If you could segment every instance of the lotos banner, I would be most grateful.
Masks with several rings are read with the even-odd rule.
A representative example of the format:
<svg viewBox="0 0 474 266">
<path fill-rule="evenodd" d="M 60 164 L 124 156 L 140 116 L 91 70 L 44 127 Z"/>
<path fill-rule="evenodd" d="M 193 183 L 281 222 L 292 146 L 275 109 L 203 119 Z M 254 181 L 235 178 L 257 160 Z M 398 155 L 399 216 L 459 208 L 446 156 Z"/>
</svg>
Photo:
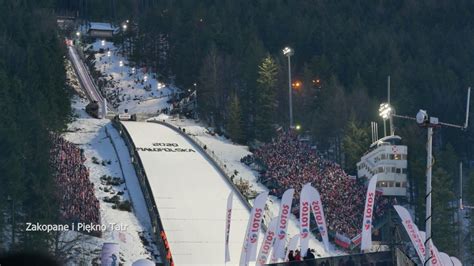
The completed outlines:
<svg viewBox="0 0 474 266">
<path fill-rule="evenodd" d="M 397 205 L 393 206 L 397 212 L 402 220 L 402 222 L 419 257 L 421 262 L 425 263 L 425 248 L 424 244 L 425 238 L 425 234 L 423 231 L 419 231 L 417 226 L 413 222 L 411 217 L 408 211 L 404 207 Z M 438 251 L 431 241 L 430 241 L 431 263 L 434 266 L 438 266 L 442 265 Z"/>
<path fill-rule="evenodd" d="M 432 239 L 430 242 L 431 266 L 442 266 L 444 265 L 439 252 L 435 246 L 434 245 Z M 422 239 L 424 243 L 426 239 L 425 231 L 418 231 L 421 239 Z"/>
<path fill-rule="evenodd" d="M 249 219 L 247 227 L 246 236 L 244 240 L 240 261 L 239 265 L 247 265 L 251 261 L 256 261 L 256 251 L 260 230 L 262 219 L 263 221 L 265 204 L 268 196 L 268 192 L 263 192 L 258 195 L 254 201 L 254 204 L 250 213 Z"/>
<path fill-rule="evenodd" d="M 233 197 L 233 192 L 231 191 L 228 197 L 227 202 L 226 220 L 225 231 L 225 262 L 231 261 L 230 260 L 229 241 L 230 230 L 231 220 L 232 207 Z"/>
<path fill-rule="evenodd" d="M 301 191 L 300 196 L 300 218 L 299 216 L 300 224 L 300 235 L 301 257 L 305 256 L 304 252 L 306 253 L 309 244 L 310 230 L 310 214 L 312 198 L 312 192 L 311 187 L 312 189 L 310 182 L 309 184 L 304 185 Z"/>
<path fill-rule="evenodd" d="M 314 187 L 310 186 L 311 196 L 312 199 L 311 204 L 311 208 L 317 224 L 317 226 L 323 240 L 324 245 L 327 252 L 329 252 L 330 248 L 329 245 L 328 232 L 325 217 L 322 203 L 320 195 L 318 191 Z M 306 256 L 307 248 L 306 249 L 302 249 L 301 252 L 302 256 Z"/>
<path fill-rule="evenodd" d="M 263 240 L 258 254 L 257 261 L 256 265 L 259 266 L 266 264 L 273 246 L 276 236 L 276 231 L 277 223 L 279 219 L 279 217 L 274 217 L 276 218 L 273 218 L 268 227 Z"/>
<path fill-rule="evenodd" d="M 375 191 L 377 180 L 377 175 L 374 175 L 369 182 L 367 190 L 365 206 L 363 215 L 362 232 L 361 250 L 365 251 L 369 250 L 372 246 L 372 224 L 373 212 L 375 201 Z"/>
<path fill-rule="evenodd" d="M 276 230 L 277 234 L 274 245 L 272 256 L 272 262 L 276 262 L 279 259 L 285 259 L 285 250 L 287 231 L 289 220 L 290 219 L 292 202 L 294 194 L 295 189 L 289 189 L 284 192 L 281 200 L 281 204 L 279 214 L 279 219 L 277 224 L 277 228 Z"/>
<path fill-rule="evenodd" d="M 397 205 L 394 206 L 394 207 L 401 219 L 404 227 L 407 232 L 412 243 L 419 257 L 421 262 L 424 262 L 424 258 L 425 248 L 422 240 L 419 234 L 418 229 L 414 223 L 413 222 L 411 217 L 409 213 L 404 207 Z"/>
</svg>

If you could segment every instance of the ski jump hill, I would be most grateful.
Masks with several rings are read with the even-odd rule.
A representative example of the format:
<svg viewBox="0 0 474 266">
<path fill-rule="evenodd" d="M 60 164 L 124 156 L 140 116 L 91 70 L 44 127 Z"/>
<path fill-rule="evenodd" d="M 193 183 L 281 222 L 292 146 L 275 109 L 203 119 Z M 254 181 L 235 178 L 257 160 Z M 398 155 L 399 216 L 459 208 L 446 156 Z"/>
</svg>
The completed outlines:
<svg viewBox="0 0 474 266">
<path fill-rule="evenodd" d="M 153 231 L 157 239 L 164 248 L 165 261 L 171 258 L 175 265 L 223 265 L 225 257 L 224 244 L 225 221 L 227 198 L 230 192 L 234 190 L 232 218 L 229 246 L 231 257 L 230 265 L 238 264 L 250 212 L 248 203 L 241 197 L 227 178 L 207 155 L 204 150 L 183 133 L 169 125 L 161 123 L 122 121 L 114 123 L 119 130 L 129 146 L 130 152 L 137 171 L 153 225 Z"/>
</svg>

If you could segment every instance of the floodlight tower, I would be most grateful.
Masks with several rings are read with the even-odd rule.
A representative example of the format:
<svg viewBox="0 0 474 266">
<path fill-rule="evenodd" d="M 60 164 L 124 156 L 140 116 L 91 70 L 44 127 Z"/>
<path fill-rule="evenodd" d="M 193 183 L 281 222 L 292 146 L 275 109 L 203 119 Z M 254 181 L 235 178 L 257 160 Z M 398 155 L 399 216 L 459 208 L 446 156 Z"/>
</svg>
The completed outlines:
<svg viewBox="0 0 474 266">
<path fill-rule="evenodd" d="M 464 125 L 459 125 L 448 123 L 440 122 L 438 118 L 429 116 L 426 110 L 420 109 L 415 118 L 407 116 L 403 116 L 394 114 L 389 112 L 389 116 L 412 120 L 416 120 L 419 126 L 427 128 L 427 148 L 426 189 L 426 195 L 425 197 L 426 201 L 425 232 L 426 230 L 425 249 L 425 260 L 424 265 L 431 266 L 431 235 L 431 215 L 432 217 L 431 208 L 432 180 L 432 168 L 433 164 L 432 153 L 432 144 L 433 132 L 434 128 L 447 127 L 457 128 L 463 130 L 467 129 L 469 116 L 470 93 L 471 87 L 468 88 L 467 99 L 466 114 L 465 121 Z"/>
<path fill-rule="evenodd" d="M 288 57 L 288 76 L 289 96 L 289 114 L 290 124 L 290 128 L 292 128 L 294 127 L 293 122 L 293 116 L 292 99 L 292 95 L 291 76 L 291 62 L 290 57 L 294 54 L 294 50 L 293 49 L 289 47 L 285 47 L 282 51 L 284 55 Z"/>
</svg>

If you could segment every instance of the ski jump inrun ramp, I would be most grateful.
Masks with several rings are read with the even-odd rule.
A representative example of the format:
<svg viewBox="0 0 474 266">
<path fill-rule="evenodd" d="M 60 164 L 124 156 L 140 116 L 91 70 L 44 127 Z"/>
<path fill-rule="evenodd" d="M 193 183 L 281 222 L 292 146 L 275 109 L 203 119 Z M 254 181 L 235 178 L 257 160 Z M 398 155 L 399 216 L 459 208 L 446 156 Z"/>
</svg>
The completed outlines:
<svg viewBox="0 0 474 266">
<path fill-rule="evenodd" d="M 162 124 L 143 122 L 125 122 L 121 122 L 128 132 L 136 148 L 150 185 L 152 193 L 158 209 L 163 227 L 167 237 L 173 260 L 176 265 L 224 265 L 225 222 L 227 198 L 233 187 L 219 172 L 198 147 L 194 146 L 187 138 L 176 131 Z M 233 203 L 232 220 L 230 231 L 230 246 L 231 262 L 226 265 L 238 265 L 249 214 L 249 210 L 238 196 L 234 195 Z"/>
</svg>

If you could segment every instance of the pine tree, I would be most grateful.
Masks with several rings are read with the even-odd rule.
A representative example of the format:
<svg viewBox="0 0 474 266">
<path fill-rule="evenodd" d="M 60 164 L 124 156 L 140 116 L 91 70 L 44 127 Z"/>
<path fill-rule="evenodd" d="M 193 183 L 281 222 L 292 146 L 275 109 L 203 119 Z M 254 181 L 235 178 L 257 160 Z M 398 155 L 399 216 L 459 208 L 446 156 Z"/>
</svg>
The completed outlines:
<svg viewBox="0 0 474 266">
<path fill-rule="evenodd" d="M 277 81 L 278 67 L 273 58 L 269 55 L 262 60 L 262 62 L 259 67 L 257 85 L 256 117 L 255 121 L 256 135 L 257 140 L 268 141 L 272 137 L 273 133 L 272 124 L 274 111 L 276 106 L 275 97 L 275 93 Z"/>
<path fill-rule="evenodd" d="M 231 139 L 236 142 L 239 143 L 243 143 L 244 141 L 243 126 L 242 119 L 240 102 L 238 96 L 234 94 L 231 99 L 229 109 L 229 114 L 227 124 L 227 130 Z"/>
<path fill-rule="evenodd" d="M 350 119 L 347 124 L 344 134 L 343 141 L 343 149 L 345 156 L 345 167 L 349 172 L 356 173 L 356 164 L 364 153 L 368 148 L 370 143 L 369 136 L 367 129 L 364 129 L 356 119 L 355 115 L 351 115 Z"/>
<path fill-rule="evenodd" d="M 204 60 L 203 65 L 200 71 L 198 93 L 199 111 L 203 117 L 207 118 L 208 122 L 215 126 L 219 127 L 221 115 L 219 107 L 223 105 L 222 98 L 222 90 L 225 85 L 224 80 L 224 59 L 215 46 L 212 46 Z"/>
<path fill-rule="evenodd" d="M 456 226 L 454 223 L 453 219 L 455 212 L 455 208 L 452 202 L 455 200 L 455 196 L 453 192 L 452 176 L 442 168 L 437 168 L 433 173 L 433 182 L 432 205 L 432 231 L 433 241 L 439 250 L 449 254 L 456 254 L 457 249 Z"/>
</svg>

